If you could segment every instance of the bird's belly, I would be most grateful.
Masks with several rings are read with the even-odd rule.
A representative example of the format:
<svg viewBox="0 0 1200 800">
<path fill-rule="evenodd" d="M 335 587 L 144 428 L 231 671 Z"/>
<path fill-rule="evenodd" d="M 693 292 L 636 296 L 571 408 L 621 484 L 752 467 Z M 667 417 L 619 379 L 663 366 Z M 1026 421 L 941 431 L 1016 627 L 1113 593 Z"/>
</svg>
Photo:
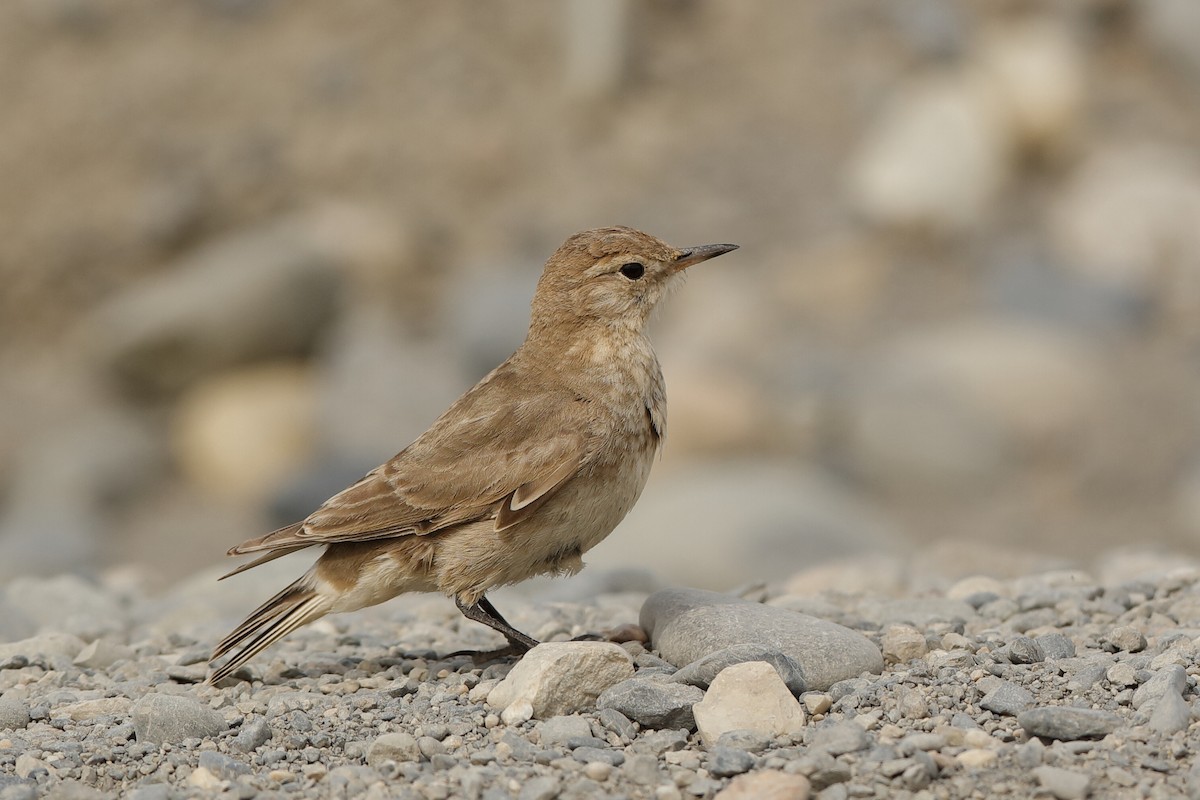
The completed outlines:
<svg viewBox="0 0 1200 800">
<path fill-rule="evenodd" d="M 620 467 L 604 468 L 579 476 L 565 485 L 528 519 L 499 533 L 491 520 L 484 521 L 438 535 L 435 571 L 441 591 L 472 601 L 493 587 L 515 583 L 540 574 L 573 574 L 583 566 L 581 556 L 605 538 L 625 516 L 637 501 L 649 475 L 655 450 L 653 444 L 627 458 Z"/>
</svg>

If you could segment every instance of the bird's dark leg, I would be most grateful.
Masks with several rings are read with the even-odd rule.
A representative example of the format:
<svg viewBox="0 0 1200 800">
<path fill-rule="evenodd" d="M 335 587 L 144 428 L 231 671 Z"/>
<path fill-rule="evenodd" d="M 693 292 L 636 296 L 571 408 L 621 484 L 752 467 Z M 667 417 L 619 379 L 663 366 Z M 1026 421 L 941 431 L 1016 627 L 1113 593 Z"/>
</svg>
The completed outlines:
<svg viewBox="0 0 1200 800">
<path fill-rule="evenodd" d="M 469 605 L 456 597 L 456 605 L 466 618 L 486 625 L 501 633 L 509 641 L 509 646 L 495 651 L 457 651 L 446 656 L 451 657 L 470 655 L 477 663 L 481 663 L 510 655 L 522 655 L 540 642 L 512 627 L 485 597 L 480 597 L 476 603 Z"/>
</svg>

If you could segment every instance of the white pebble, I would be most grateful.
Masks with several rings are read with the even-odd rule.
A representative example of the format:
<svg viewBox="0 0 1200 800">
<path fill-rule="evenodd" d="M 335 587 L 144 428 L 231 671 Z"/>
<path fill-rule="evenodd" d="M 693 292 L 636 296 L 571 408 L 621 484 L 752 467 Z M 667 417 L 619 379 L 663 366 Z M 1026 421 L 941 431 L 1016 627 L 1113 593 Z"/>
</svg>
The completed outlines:
<svg viewBox="0 0 1200 800">
<path fill-rule="evenodd" d="M 531 703 L 527 700 L 518 700 L 507 707 L 501 714 L 501 718 L 505 725 L 512 726 L 521 724 L 531 719 L 533 715 L 533 708 Z M 494 727 L 492 724 L 487 727 Z M 489 715 L 490 718 L 495 715 Z"/>
<path fill-rule="evenodd" d="M 608 779 L 612 771 L 612 766 L 606 763 L 597 761 L 588 763 L 584 768 L 584 772 L 587 777 L 598 782 L 603 782 Z"/>
</svg>

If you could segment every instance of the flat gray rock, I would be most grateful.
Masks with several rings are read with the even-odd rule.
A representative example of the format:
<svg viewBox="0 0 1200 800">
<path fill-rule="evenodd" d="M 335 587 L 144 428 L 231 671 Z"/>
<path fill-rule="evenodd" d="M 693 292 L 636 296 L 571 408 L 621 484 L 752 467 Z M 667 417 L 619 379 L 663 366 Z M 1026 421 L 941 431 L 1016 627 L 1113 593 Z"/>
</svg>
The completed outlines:
<svg viewBox="0 0 1200 800">
<path fill-rule="evenodd" d="M 1187 686 L 1187 674 L 1184 668 L 1177 664 L 1172 664 L 1159 670 L 1148 680 L 1135 690 L 1132 700 L 1133 709 L 1139 709 L 1144 705 L 1152 703 L 1167 694 L 1181 695 Z"/>
<path fill-rule="evenodd" d="M 538 724 L 542 747 L 551 747 L 566 746 L 572 739 L 581 739 L 592 735 L 591 727 L 584 717 L 576 715 L 558 715 Z"/>
<path fill-rule="evenodd" d="M 803 670 L 796 660 L 785 654 L 760 644 L 743 644 L 719 650 L 683 667 L 671 677 L 672 681 L 707 689 L 719 673 L 727 667 L 737 664 L 754 661 L 763 661 L 772 665 L 793 695 L 798 696 L 807 690 L 806 681 Z"/>
<path fill-rule="evenodd" d="M 1008 681 L 1004 681 L 988 692 L 980 702 L 981 707 L 994 713 L 1012 716 L 1016 715 L 1033 705 L 1035 699 L 1032 692 L 1023 687 Z"/>
<path fill-rule="evenodd" d="M 227 728 L 224 716 L 190 697 L 159 694 L 148 694 L 136 702 L 131 709 L 132 720 L 138 741 L 158 744 L 167 743 L 178 743 L 188 738 L 207 739 L 215 738 Z"/>
<path fill-rule="evenodd" d="M 1107 711 L 1060 706 L 1034 708 L 1018 714 L 1018 723 L 1031 736 L 1068 741 L 1082 739 L 1102 738 L 1117 729 L 1122 721 L 1120 717 Z"/>
<path fill-rule="evenodd" d="M 717 746 L 710 751 L 708 769 L 711 774 L 719 778 L 731 777 L 747 772 L 753 768 L 756 760 L 750 753 L 744 750 L 725 746 Z"/>
<path fill-rule="evenodd" d="M 692 706 L 704 699 L 704 692 L 697 687 L 660 680 L 633 678 L 611 686 L 598 697 L 597 704 L 598 709 L 612 709 L 650 729 L 685 729 L 694 730 L 696 726 Z"/>
<path fill-rule="evenodd" d="M 1158 699 L 1148 722 L 1149 729 L 1161 734 L 1169 735 L 1185 730 L 1189 727 L 1192 716 L 1192 708 L 1179 693 L 1167 692 Z"/>
<path fill-rule="evenodd" d="M 884 669 L 880 650 L 864 636 L 846 627 L 786 609 L 754 603 L 734 596 L 696 589 L 667 589 L 651 595 L 642 606 L 639 623 L 649 634 L 654 647 L 664 659 L 678 666 L 689 665 L 715 652 L 746 644 L 763 646 L 791 658 L 799 664 L 805 676 L 808 690 L 824 690 L 838 681 L 857 676 L 864 672 L 879 673 Z"/>
<path fill-rule="evenodd" d="M 846 720 L 841 722 L 834 723 L 818 727 L 813 730 L 809 742 L 810 749 L 819 750 L 834 756 L 864 750 L 872 745 L 872 737 L 862 726 L 852 720 Z"/>
</svg>

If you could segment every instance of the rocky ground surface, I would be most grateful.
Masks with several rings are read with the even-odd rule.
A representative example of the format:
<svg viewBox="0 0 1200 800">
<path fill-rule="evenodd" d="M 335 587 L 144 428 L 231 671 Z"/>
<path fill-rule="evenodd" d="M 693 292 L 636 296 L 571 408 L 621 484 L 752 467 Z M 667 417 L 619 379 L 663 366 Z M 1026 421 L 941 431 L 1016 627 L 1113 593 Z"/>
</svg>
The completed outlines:
<svg viewBox="0 0 1200 800">
<path fill-rule="evenodd" d="M 289 638 L 218 688 L 203 685 L 210 643 L 295 563 L 267 566 L 257 580 L 214 584 L 209 574 L 150 599 L 131 576 L 112 575 L 100 585 L 75 578 L 17 580 L 0 597 L 0 768 L 0 800 L 126 796 L 142 800 L 191 797 L 290 797 L 519 798 L 770 798 L 1147 797 L 1200 797 L 1195 679 L 1200 669 L 1200 569 L 1177 562 L 1127 558 L 1095 571 L 1056 570 L 1004 581 L 975 575 L 932 589 L 885 594 L 856 587 L 818 592 L 814 575 L 725 595 L 689 589 L 606 591 L 593 577 L 588 601 L 529 600 L 502 593 L 497 602 L 515 624 L 548 641 L 604 630 L 623 643 L 553 641 L 519 661 L 477 666 L 467 657 L 438 654 L 497 645 L 492 633 L 463 619 L 440 597 L 403 598 L 367 612 L 321 621 Z"/>
</svg>

